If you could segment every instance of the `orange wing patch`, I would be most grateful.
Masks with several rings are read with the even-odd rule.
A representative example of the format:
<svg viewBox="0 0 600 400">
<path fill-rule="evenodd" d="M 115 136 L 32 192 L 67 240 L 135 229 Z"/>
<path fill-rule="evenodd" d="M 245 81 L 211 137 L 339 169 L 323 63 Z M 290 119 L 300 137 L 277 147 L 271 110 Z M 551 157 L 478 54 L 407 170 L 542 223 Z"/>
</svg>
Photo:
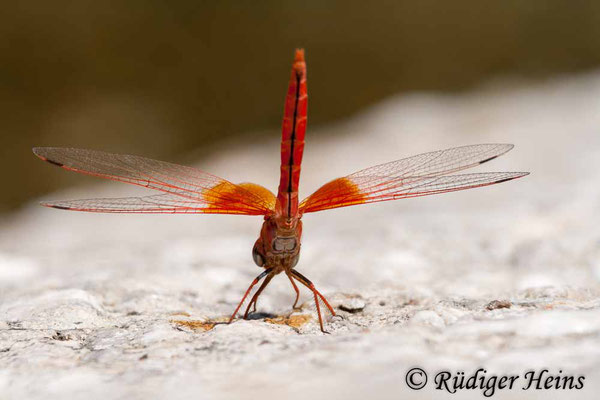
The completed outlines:
<svg viewBox="0 0 600 400">
<path fill-rule="evenodd" d="M 43 160 L 68 170 L 156 190 L 164 193 L 159 195 L 120 198 L 88 199 L 46 202 L 42 205 L 59 209 L 92 212 L 125 213 L 201 213 L 251 215 L 270 215 L 273 211 L 275 202 L 273 194 L 258 185 L 251 184 L 235 185 L 221 178 L 194 168 L 179 165 L 132 155 L 115 154 L 91 150 L 68 148 L 42 147 L 33 149 L 34 153 Z"/>
<path fill-rule="evenodd" d="M 222 181 L 210 189 L 203 192 L 202 195 L 205 202 L 208 203 L 207 212 L 220 212 L 232 214 L 259 215 L 264 215 L 266 210 L 270 211 L 275 209 L 275 195 L 267 189 L 259 185 L 251 183 L 244 183 L 237 185 L 232 184 L 226 181 Z"/>
<path fill-rule="evenodd" d="M 310 196 L 302 201 L 300 205 L 300 209 L 302 213 L 347 206 L 361 204 L 365 203 L 366 197 L 357 185 L 348 178 L 343 177 L 334 180 L 324 185 Z"/>
<path fill-rule="evenodd" d="M 364 169 L 342 178 L 334 180 L 326 184 L 302 202 L 300 208 L 301 213 L 317 211 L 360 204 L 410 198 L 457 191 L 491 185 L 526 176 L 528 172 L 494 172 L 450 175 L 453 173 L 485 163 L 496 158 L 512 149 L 514 145 L 506 144 L 481 144 L 459 147 L 426 153 L 398 160 Z"/>
<path fill-rule="evenodd" d="M 268 209 L 273 210 L 275 209 L 276 199 L 275 195 L 271 191 L 260 185 L 252 183 L 242 183 L 237 185 L 243 188 L 261 199 L 268 208 Z"/>
</svg>

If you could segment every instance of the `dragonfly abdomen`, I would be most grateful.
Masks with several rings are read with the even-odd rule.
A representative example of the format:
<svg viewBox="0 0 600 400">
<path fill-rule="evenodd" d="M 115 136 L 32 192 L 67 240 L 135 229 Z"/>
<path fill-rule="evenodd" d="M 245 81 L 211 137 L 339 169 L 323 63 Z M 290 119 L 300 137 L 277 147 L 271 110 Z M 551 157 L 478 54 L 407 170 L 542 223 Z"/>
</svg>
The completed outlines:
<svg viewBox="0 0 600 400">
<path fill-rule="evenodd" d="M 280 181 L 277 199 L 277 214 L 290 220 L 298 215 L 298 189 L 306 128 L 307 104 L 306 69 L 303 50 L 297 50 L 294 63 L 292 69 L 285 103 L 282 130 L 281 153 Z"/>
</svg>

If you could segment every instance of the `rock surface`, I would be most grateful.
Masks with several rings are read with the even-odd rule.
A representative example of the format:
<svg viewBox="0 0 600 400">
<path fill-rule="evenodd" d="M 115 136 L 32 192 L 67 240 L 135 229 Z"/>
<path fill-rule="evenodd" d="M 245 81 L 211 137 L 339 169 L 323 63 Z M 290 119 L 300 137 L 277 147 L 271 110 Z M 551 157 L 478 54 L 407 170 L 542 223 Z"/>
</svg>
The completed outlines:
<svg viewBox="0 0 600 400">
<path fill-rule="evenodd" d="M 411 95 L 392 99 L 349 121 L 308 131 L 301 187 L 305 195 L 330 179 L 376 164 L 431 150 L 482 142 L 511 142 L 518 145 L 514 151 L 486 166 L 485 170 L 532 171 L 530 177 L 492 187 L 444 195 L 335 210 L 305 216 L 303 250 L 299 268 L 329 298 L 338 315 L 327 320 L 328 335 L 320 334 L 309 292 L 302 291 L 302 310 L 292 312 L 293 292 L 287 280 L 276 278 L 258 302 L 258 314 L 230 325 L 216 323 L 230 315 L 250 281 L 260 272 L 251 261 L 250 251 L 261 224 L 261 218 L 199 215 L 176 216 L 106 215 L 69 213 L 30 205 L 3 220 L 0 232 L 0 399 L 72 399 L 339 398 L 343 399 L 449 397 L 448 393 L 434 389 L 434 374 L 440 370 L 474 372 L 481 366 L 490 374 L 524 375 L 525 371 L 548 369 L 551 374 L 586 376 L 582 390 L 498 390 L 493 398 L 594 398 L 600 387 L 600 101 L 600 75 L 592 74 L 530 86 L 500 83 L 460 96 Z M 270 142 L 233 146 L 199 166 L 235 182 L 254 181 L 276 189 L 278 165 L 278 140 L 276 133 Z M 54 197 L 113 197 L 132 193 L 133 188 L 81 179 L 85 186 Z M 428 386 L 418 392 L 407 388 L 404 375 L 414 366 L 429 372 Z M 483 390 L 462 390 L 456 396 L 481 399 Z M 325 129 L 339 134 L 320 138 Z"/>
</svg>

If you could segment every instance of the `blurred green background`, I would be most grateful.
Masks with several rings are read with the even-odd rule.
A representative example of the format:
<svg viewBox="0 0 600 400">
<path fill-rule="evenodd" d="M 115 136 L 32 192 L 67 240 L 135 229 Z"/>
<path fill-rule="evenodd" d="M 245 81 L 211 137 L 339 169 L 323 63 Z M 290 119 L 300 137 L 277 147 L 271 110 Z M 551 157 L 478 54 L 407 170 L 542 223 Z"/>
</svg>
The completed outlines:
<svg viewBox="0 0 600 400">
<path fill-rule="evenodd" d="M 343 118 L 396 93 L 427 90 L 449 92 L 465 90 L 496 76 L 511 76 L 537 79 L 596 68 L 600 62 L 600 1 L 455 0 L 451 1 L 180 1 L 3 1 L 0 17 L 0 113 L 2 144 L 0 151 L 2 190 L 0 210 L 7 211 L 34 197 L 75 181 L 82 182 L 72 174 L 62 174 L 33 158 L 31 147 L 45 145 L 83 147 L 143 155 L 174 161 L 189 162 L 209 152 L 222 141 L 253 132 L 252 141 L 260 137 L 255 133 L 278 130 L 294 47 L 305 47 L 307 54 L 310 102 L 309 122 L 312 126 Z"/>
</svg>

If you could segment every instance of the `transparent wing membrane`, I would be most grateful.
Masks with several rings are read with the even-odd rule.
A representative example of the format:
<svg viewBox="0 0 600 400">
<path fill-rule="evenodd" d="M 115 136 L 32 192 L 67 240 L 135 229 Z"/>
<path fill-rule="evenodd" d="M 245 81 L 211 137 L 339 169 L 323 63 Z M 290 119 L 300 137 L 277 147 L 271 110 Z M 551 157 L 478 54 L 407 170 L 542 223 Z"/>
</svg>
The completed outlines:
<svg viewBox="0 0 600 400">
<path fill-rule="evenodd" d="M 135 197 L 119 199 L 95 199 L 49 202 L 43 205 L 57 208 L 93 212 L 139 212 L 154 213 L 173 212 L 262 215 L 272 212 L 275 202 L 274 195 L 263 187 L 253 184 L 244 184 L 236 185 L 218 177 L 193 168 L 131 155 L 123 155 L 89 150 L 69 148 L 41 147 L 33 150 L 36 155 L 43 160 L 68 170 L 154 189 L 167 194 L 162 196 Z"/>
<path fill-rule="evenodd" d="M 109 198 L 101 198 L 43 202 L 42 205 L 49 207 L 66 210 L 92 212 L 119 213 L 206 213 L 229 214 L 248 214 L 247 211 L 232 207 L 224 208 L 218 208 L 211 204 L 207 203 L 188 201 L 178 196 L 167 194 L 154 195 L 141 197 Z"/>
<path fill-rule="evenodd" d="M 469 174 L 447 175 L 452 173 L 479 165 L 498 157 L 514 147 L 509 144 L 483 144 L 455 148 L 427 153 L 368 168 L 342 178 L 336 179 L 324 185 L 300 204 L 301 212 L 311 212 L 353 205 L 436 194 L 479 187 L 503 182 L 529 174 L 524 172 L 500 172 Z"/>
</svg>

